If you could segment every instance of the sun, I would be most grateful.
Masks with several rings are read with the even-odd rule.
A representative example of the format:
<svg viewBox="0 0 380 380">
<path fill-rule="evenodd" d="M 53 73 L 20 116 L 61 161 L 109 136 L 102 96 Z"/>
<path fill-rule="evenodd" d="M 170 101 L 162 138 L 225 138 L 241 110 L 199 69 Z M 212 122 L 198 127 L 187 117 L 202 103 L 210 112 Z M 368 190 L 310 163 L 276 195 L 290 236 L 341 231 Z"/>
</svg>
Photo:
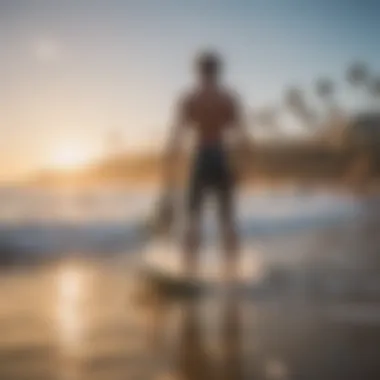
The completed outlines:
<svg viewBox="0 0 380 380">
<path fill-rule="evenodd" d="M 53 168 L 63 170 L 68 170 L 79 169 L 87 165 L 94 159 L 93 154 L 91 154 L 91 151 L 84 146 L 72 143 L 67 144 L 58 146 L 54 151 L 51 156 L 50 163 Z"/>
</svg>

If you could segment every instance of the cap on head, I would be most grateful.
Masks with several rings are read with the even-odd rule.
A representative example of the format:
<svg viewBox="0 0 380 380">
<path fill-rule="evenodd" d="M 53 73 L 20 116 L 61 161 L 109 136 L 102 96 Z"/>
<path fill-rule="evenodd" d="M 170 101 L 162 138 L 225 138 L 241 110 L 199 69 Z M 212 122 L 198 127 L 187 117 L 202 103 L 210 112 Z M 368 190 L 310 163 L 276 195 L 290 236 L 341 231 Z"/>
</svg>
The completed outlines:
<svg viewBox="0 0 380 380">
<path fill-rule="evenodd" d="M 222 63 L 221 58 L 219 54 L 213 51 L 205 51 L 198 55 L 196 62 L 196 67 L 198 72 L 203 76 L 209 77 L 213 77 L 217 76 L 221 69 Z"/>
</svg>

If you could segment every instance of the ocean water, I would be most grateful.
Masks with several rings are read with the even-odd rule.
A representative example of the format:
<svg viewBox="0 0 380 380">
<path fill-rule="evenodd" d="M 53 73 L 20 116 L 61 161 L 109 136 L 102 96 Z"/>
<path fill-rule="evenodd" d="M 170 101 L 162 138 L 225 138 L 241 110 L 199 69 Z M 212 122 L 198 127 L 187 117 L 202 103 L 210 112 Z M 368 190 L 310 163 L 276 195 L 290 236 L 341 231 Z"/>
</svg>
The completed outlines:
<svg viewBox="0 0 380 380">
<path fill-rule="evenodd" d="M 132 251 L 145 242 L 146 236 L 141 233 L 141 227 L 152 214 L 157 194 L 150 190 L 144 189 L 127 190 L 118 188 L 102 188 L 85 192 L 79 192 L 68 189 L 58 191 L 30 188 L 15 187 L 0 189 L 0 243 L 9 251 L 31 255 L 55 255 L 67 252 L 109 252 Z M 237 206 L 239 230 L 244 241 L 265 237 L 275 237 L 298 232 L 319 229 L 353 220 L 362 212 L 362 204 L 351 197 L 318 191 L 301 194 L 291 190 L 282 189 L 274 191 L 246 191 L 240 195 Z M 206 237 L 214 245 L 217 231 L 213 222 L 212 201 L 204 219 Z"/>
</svg>

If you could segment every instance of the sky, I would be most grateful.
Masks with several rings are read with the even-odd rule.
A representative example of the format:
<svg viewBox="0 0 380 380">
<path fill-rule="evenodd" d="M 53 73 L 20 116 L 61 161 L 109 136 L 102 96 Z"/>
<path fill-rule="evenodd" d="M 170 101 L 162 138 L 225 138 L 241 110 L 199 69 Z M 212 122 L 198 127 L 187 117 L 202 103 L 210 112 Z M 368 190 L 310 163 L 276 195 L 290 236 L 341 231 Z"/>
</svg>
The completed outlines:
<svg viewBox="0 0 380 380">
<path fill-rule="evenodd" d="M 162 144 L 170 119 L 171 110 L 177 95 L 193 81 L 193 59 L 198 50 L 210 47 L 216 49 L 226 58 L 226 82 L 240 93 L 246 110 L 280 102 L 285 87 L 294 84 L 310 89 L 317 76 L 328 76 L 343 83 L 344 71 L 349 63 L 358 59 L 363 60 L 380 73 L 380 50 L 378 46 L 380 5 L 377 1 L 323 0 L 64 0 L 0 0 L 0 147 L 3 159 L 0 165 L 0 179 L 24 174 L 48 166 L 72 149 L 73 154 L 96 157 L 109 148 L 109 141 L 119 141 L 124 150 L 133 152 Z"/>
</svg>

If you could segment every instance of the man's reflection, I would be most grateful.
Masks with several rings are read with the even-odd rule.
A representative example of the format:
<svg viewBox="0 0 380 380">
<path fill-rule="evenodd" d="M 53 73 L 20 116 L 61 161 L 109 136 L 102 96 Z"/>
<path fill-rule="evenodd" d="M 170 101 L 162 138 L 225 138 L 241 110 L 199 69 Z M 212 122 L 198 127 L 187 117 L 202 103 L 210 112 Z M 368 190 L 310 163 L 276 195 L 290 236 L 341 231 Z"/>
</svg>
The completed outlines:
<svg viewBox="0 0 380 380">
<path fill-rule="evenodd" d="M 153 334 L 150 335 L 157 350 L 161 350 L 165 345 L 164 341 L 168 335 L 164 332 L 174 326 L 167 321 L 169 313 L 168 311 L 173 305 L 179 308 L 178 332 L 175 337 L 174 352 L 169 353 L 175 358 L 174 371 L 178 374 L 180 379 L 189 380 L 210 380 L 214 379 L 233 380 L 243 379 L 242 359 L 242 333 L 240 309 L 239 301 L 232 296 L 227 296 L 222 300 L 221 317 L 221 326 L 217 340 L 217 348 L 221 355 L 219 360 L 207 346 L 204 327 L 206 322 L 201 315 L 202 302 L 198 300 L 188 300 L 182 304 L 174 305 L 162 298 L 153 305 Z"/>
<path fill-rule="evenodd" d="M 202 332 L 202 321 L 200 317 L 200 302 L 192 301 L 186 304 L 182 309 L 181 322 L 178 338 L 178 370 L 182 378 L 188 380 L 206 380 L 215 378 L 213 368 L 211 354 L 207 349 Z"/>
<path fill-rule="evenodd" d="M 242 340 L 242 322 L 240 312 L 240 306 L 237 298 L 230 295 L 227 296 L 223 305 L 221 337 L 222 357 L 221 366 L 222 364 L 220 379 L 229 380 L 239 380 L 244 378 L 242 366 L 243 355 Z"/>
</svg>

